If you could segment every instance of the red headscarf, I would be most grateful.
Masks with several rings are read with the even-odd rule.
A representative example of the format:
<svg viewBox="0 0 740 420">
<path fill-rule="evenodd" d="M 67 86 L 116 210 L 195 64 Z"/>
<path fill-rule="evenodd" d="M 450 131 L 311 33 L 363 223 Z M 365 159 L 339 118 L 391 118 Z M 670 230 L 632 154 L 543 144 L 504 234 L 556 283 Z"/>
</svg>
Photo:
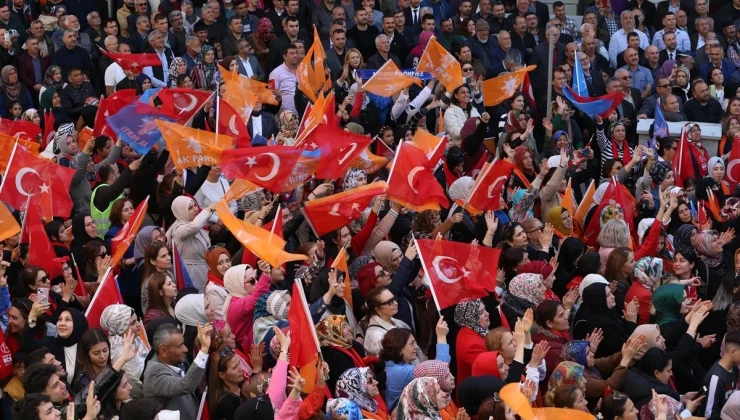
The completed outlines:
<svg viewBox="0 0 740 420">
<path fill-rule="evenodd" d="M 375 274 L 375 267 L 380 266 L 379 262 L 371 261 L 365 265 L 360 269 L 358 273 L 357 278 L 359 285 L 360 290 L 363 296 L 367 296 L 368 292 L 373 288 L 374 288 L 377 282 L 377 278 Z"/>
<path fill-rule="evenodd" d="M 496 351 L 488 351 L 478 355 L 475 360 L 472 366 L 472 376 L 474 377 L 488 375 L 494 376 L 500 379 L 502 379 L 499 371 L 497 358 L 500 352 Z"/>
<path fill-rule="evenodd" d="M 526 154 L 529 153 L 530 157 L 533 158 L 532 153 L 527 146 L 521 145 L 514 149 L 514 159 L 516 167 L 523 172 L 531 175 L 534 171 L 534 161 L 531 169 L 527 170 L 524 166 L 524 159 Z"/>
</svg>

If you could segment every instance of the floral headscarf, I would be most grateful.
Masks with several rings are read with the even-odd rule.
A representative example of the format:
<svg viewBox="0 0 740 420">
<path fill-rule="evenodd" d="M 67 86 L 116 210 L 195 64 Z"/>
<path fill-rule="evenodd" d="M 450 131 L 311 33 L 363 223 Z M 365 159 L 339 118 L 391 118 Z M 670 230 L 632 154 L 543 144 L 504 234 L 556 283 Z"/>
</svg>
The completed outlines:
<svg viewBox="0 0 740 420">
<path fill-rule="evenodd" d="M 203 45 L 198 58 L 197 64 L 203 72 L 204 78 L 203 83 L 205 83 L 204 87 L 208 90 L 213 90 L 218 83 L 218 79 L 220 74 L 216 63 L 217 61 L 217 54 L 215 48 L 209 45 Z M 207 52 L 211 51 L 214 53 L 214 61 L 208 65 L 205 58 Z"/>
<path fill-rule="evenodd" d="M 181 57 L 174 57 L 169 67 L 168 74 L 168 87 L 176 87 L 176 80 L 179 75 L 178 72 L 178 68 L 181 63 L 185 63 L 185 60 Z"/>
<path fill-rule="evenodd" d="M 61 67 L 56 65 L 52 65 L 47 68 L 45 73 L 43 83 L 45 87 L 50 88 L 61 91 L 63 87 L 63 81 L 55 82 L 54 79 L 54 75 L 57 70 L 62 72 Z"/>
<path fill-rule="evenodd" d="M 357 187 L 357 180 L 360 175 L 365 175 L 365 171 L 361 169 L 354 168 L 349 170 L 346 174 L 343 181 L 343 191 L 347 191 L 353 189 Z"/>
<path fill-rule="evenodd" d="M 661 278 L 663 269 L 663 260 L 660 258 L 644 257 L 635 263 L 633 270 L 633 273 L 642 286 L 649 290 L 654 290 L 657 281 Z"/>
<path fill-rule="evenodd" d="M 424 210 L 424 211 L 416 213 L 412 221 L 412 230 L 418 239 L 417 231 L 418 232 L 425 234 L 429 237 L 429 234 L 433 232 L 436 227 L 435 221 L 439 219 L 439 211 L 435 210 Z"/>
<path fill-rule="evenodd" d="M 33 121 L 33 119 L 39 115 L 39 111 L 34 108 L 29 108 L 23 113 L 21 118 L 26 121 L 34 122 Z"/>
<path fill-rule="evenodd" d="M 579 387 L 584 377 L 584 366 L 578 363 L 569 361 L 564 361 L 557 365 L 557 366 L 551 375 L 548 385 L 548 390 L 553 390 L 562 386 L 574 386 Z"/>
<path fill-rule="evenodd" d="M 440 387 L 436 380 L 432 378 L 423 377 L 412 380 L 403 390 L 397 408 L 397 419 L 412 420 L 439 420 L 442 418 L 436 405 L 437 395 Z"/>
<path fill-rule="evenodd" d="M 359 405 L 361 409 L 374 413 L 378 413 L 378 404 L 376 400 L 370 397 L 367 393 L 367 388 L 373 376 L 370 368 L 366 367 L 360 368 L 351 368 L 346 370 L 338 379 L 336 383 L 336 396 L 350 399 Z"/>
<path fill-rule="evenodd" d="M 666 419 L 671 419 L 680 418 L 680 414 L 683 409 L 683 405 L 678 401 L 668 395 L 659 395 L 659 398 L 663 398 L 663 403 L 667 406 Z M 643 406 L 640 411 L 640 418 L 643 420 L 654 420 L 658 414 L 654 403 L 654 399 L 651 399 L 648 403 Z"/>
<path fill-rule="evenodd" d="M 217 351 L 223 343 L 223 338 L 221 332 L 226 324 L 224 320 L 216 319 L 212 323 L 213 327 L 211 333 L 211 344 L 209 348 L 210 351 L 213 352 Z"/>
<path fill-rule="evenodd" d="M 519 298 L 526 300 L 535 305 L 540 305 L 542 298 L 539 288 L 543 280 L 543 276 L 539 274 L 527 273 L 519 274 L 512 279 L 508 288 L 510 293 Z"/>
<path fill-rule="evenodd" d="M 296 135 L 298 127 L 299 122 L 298 118 L 294 112 L 286 110 L 279 113 L 277 121 L 278 129 L 283 132 L 284 136 L 288 133 L 292 138 Z"/>
<path fill-rule="evenodd" d="M 272 21 L 266 17 L 262 17 L 259 21 L 257 26 L 256 35 L 266 43 L 272 40 L 275 36 Z"/>
<path fill-rule="evenodd" d="M 722 263 L 723 259 L 722 252 L 715 252 L 712 248 L 712 241 L 717 237 L 717 232 L 712 230 L 713 231 L 704 231 L 697 234 L 695 248 L 701 259 L 711 267 L 717 267 Z"/>
<path fill-rule="evenodd" d="M 17 75 L 17 70 L 14 66 L 10 65 L 5 65 L 0 72 L 0 86 L 5 93 L 11 101 L 18 100 L 20 95 L 21 89 L 21 84 L 18 75 L 16 79 L 15 83 L 10 83 L 9 76 L 11 72 L 15 71 Z"/>
<path fill-rule="evenodd" d="M 340 347 L 346 349 L 352 348 L 352 342 L 343 336 L 343 331 L 346 324 L 346 315 L 330 315 L 317 324 L 316 329 L 320 344 L 323 347 Z"/>
<path fill-rule="evenodd" d="M 454 321 L 461 327 L 466 327 L 470 328 L 484 338 L 488 331 L 488 330 L 480 325 L 479 319 L 481 314 L 480 307 L 481 302 L 479 298 L 474 300 L 465 300 L 457 304 L 454 311 Z"/>
<path fill-rule="evenodd" d="M 616 218 L 619 214 L 624 218 L 624 213 L 622 208 L 618 205 L 606 205 L 603 209 L 600 215 L 600 226 L 602 227 L 609 221 Z"/>
<path fill-rule="evenodd" d="M 437 360 L 428 360 L 416 365 L 414 369 L 414 378 L 428 377 L 433 378 L 437 381 L 443 391 L 449 394 L 453 391 L 453 388 L 449 389 L 445 389 L 447 377 L 450 372 L 448 363 Z"/>
<path fill-rule="evenodd" d="M 335 398 L 327 400 L 326 411 L 326 415 L 333 420 L 362 420 L 363 416 L 360 408 L 356 403 L 349 399 L 345 398 Z"/>
</svg>

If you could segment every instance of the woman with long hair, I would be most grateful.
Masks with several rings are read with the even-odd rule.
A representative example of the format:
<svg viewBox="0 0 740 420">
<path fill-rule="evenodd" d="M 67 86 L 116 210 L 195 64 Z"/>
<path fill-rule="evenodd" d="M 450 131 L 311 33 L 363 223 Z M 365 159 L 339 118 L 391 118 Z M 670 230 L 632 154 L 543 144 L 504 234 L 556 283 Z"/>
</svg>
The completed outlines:
<svg viewBox="0 0 740 420">
<path fill-rule="evenodd" d="M 143 324 L 146 326 L 152 321 L 159 318 L 166 317 L 176 318 L 173 304 L 178 292 L 177 287 L 170 276 L 158 272 L 151 275 L 148 285 L 148 308 L 143 319 Z"/>
<path fill-rule="evenodd" d="M 383 348 L 381 343 L 386 333 L 393 328 L 397 328 L 410 330 L 410 327 L 404 322 L 393 317 L 398 313 L 398 299 L 385 287 L 376 287 L 368 292 L 365 298 L 366 306 L 366 316 L 364 320 L 368 326 L 365 333 L 364 347 L 368 355 L 378 356 Z"/>
<path fill-rule="evenodd" d="M 444 120 L 446 131 L 451 137 L 453 142 L 456 144 L 460 142 L 460 134 L 463 126 L 469 118 L 479 118 L 480 116 L 477 109 L 473 105 L 469 88 L 465 84 L 453 90 L 450 104 L 444 115 Z"/>
<path fill-rule="evenodd" d="M 210 361 L 210 373 L 208 379 L 209 390 L 208 397 L 210 417 L 216 419 L 233 419 L 237 408 L 247 399 L 242 395 L 241 388 L 245 380 L 244 375 L 239 358 L 232 348 L 226 347 L 218 353 L 213 355 Z"/>
<path fill-rule="evenodd" d="M 142 281 L 140 290 L 141 306 L 143 313 L 147 312 L 149 305 L 149 300 L 148 285 L 153 275 L 159 273 L 169 276 L 172 265 L 172 259 L 167 245 L 163 242 L 157 241 L 150 244 L 145 251 L 143 268 L 141 272 L 141 277 Z"/>
<path fill-rule="evenodd" d="M 97 238 L 97 232 L 96 223 L 89 213 L 80 213 L 73 217 L 72 222 L 72 231 L 73 239 L 70 248 L 80 272 L 85 272 L 85 261 L 84 246 L 91 240 Z"/>
<path fill-rule="evenodd" d="M 605 270 L 604 277 L 610 282 L 616 282 L 616 288 L 614 294 L 616 304 L 615 309 L 618 314 L 624 307 L 626 295 L 633 282 L 633 273 L 635 262 L 634 254 L 629 248 L 623 247 L 619 247 L 614 249 L 610 252 L 605 265 Z"/>
</svg>

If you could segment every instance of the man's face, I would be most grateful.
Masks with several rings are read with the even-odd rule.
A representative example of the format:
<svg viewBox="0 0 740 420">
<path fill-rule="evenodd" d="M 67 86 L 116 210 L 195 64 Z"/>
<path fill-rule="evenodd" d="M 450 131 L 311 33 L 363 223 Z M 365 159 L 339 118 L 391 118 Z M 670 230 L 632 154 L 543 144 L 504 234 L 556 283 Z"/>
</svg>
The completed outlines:
<svg viewBox="0 0 740 420">
<path fill-rule="evenodd" d="M 659 50 L 654 46 L 649 46 L 645 53 L 647 59 L 650 64 L 655 65 L 659 60 Z"/>
<path fill-rule="evenodd" d="M 366 10 L 362 9 L 360 9 L 355 12 L 355 17 L 356 23 L 362 25 L 366 25 L 367 23 L 367 14 Z"/>
<path fill-rule="evenodd" d="M 621 70 L 616 73 L 616 77 L 619 79 L 621 86 L 622 90 L 630 87 L 631 83 L 631 75 L 625 70 Z M 625 61 L 627 61 L 626 58 L 625 56 Z"/>
<path fill-rule="evenodd" d="M 156 29 L 163 33 L 166 33 L 168 30 L 168 21 L 165 17 L 157 22 L 156 23 Z"/>
<path fill-rule="evenodd" d="M 422 26 L 422 30 L 425 31 L 429 31 L 433 32 L 434 30 L 435 24 L 435 20 L 433 19 L 427 19 L 423 21 Z"/>
<path fill-rule="evenodd" d="M 536 15 L 530 15 L 526 17 L 526 24 L 528 29 L 532 30 L 537 28 L 538 22 Z"/>
<path fill-rule="evenodd" d="M 663 78 L 659 78 L 656 85 L 656 90 L 658 94 L 658 96 L 663 97 L 670 93 L 671 89 L 671 85 L 669 79 Z"/>
<path fill-rule="evenodd" d="M 501 19 L 505 17 L 505 7 L 501 4 L 497 4 L 493 6 L 493 12 L 494 16 L 498 19 Z"/>
<path fill-rule="evenodd" d="M 122 44 L 118 46 L 118 53 L 121 54 L 130 54 L 131 52 L 130 46 L 127 44 Z"/>
<path fill-rule="evenodd" d="M 515 24 L 514 27 L 515 31 L 519 33 L 523 33 L 526 29 L 527 27 L 527 22 L 525 18 L 521 16 L 517 16 L 515 20 Z"/>
<path fill-rule="evenodd" d="M 671 14 L 664 16 L 663 21 L 663 23 L 665 27 L 665 29 L 670 30 L 674 30 L 676 26 L 676 19 L 675 15 Z"/>
<path fill-rule="evenodd" d="M 704 19 L 700 19 L 697 23 L 697 24 L 696 28 L 698 33 L 704 35 L 710 28 L 708 20 Z"/>
<path fill-rule="evenodd" d="M 65 19 L 66 19 L 66 24 L 68 29 L 73 29 L 79 31 L 80 27 L 80 25 L 79 21 L 76 16 L 72 15 L 67 15 Z"/>
<path fill-rule="evenodd" d="M 722 58 L 722 48 L 712 47 L 709 51 L 709 57 L 711 62 L 716 65 L 720 65 Z"/>
<path fill-rule="evenodd" d="M 289 65 L 296 65 L 299 63 L 300 59 L 299 54 L 297 49 L 290 48 L 287 52 L 287 54 L 283 56 L 285 63 Z"/>
<path fill-rule="evenodd" d="M 626 63 L 631 66 L 636 66 L 639 60 L 639 55 L 638 53 L 635 49 L 629 48 L 625 51 L 624 56 L 624 58 Z"/>
<path fill-rule="evenodd" d="M 390 50 L 390 43 L 387 37 L 381 37 L 380 39 L 376 41 L 376 47 L 378 51 L 384 53 L 388 53 Z"/>
<path fill-rule="evenodd" d="M 696 0 L 695 3 L 695 9 L 697 13 L 697 15 L 702 16 L 706 14 L 708 9 L 706 0 Z"/>
<path fill-rule="evenodd" d="M 0 20 L 7 21 L 9 20 L 10 16 L 10 10 L 8 6 L 6 5 L 2 5 L 4 6 L 0 7 Z"/>
<path fill-rule="evenodd" d="M 13 0 L 13 5 L 14 3 L 15 8 L 19 8 L 19 9 L 25 6 L 25 0 Z"/>
<path fill-rule="evenodd" d="M 245 18 L 248 14 L 248 7 L 246 3 L 247 2 L 243 3 L 240 3 L 240 4 L 236 6 L 236 14 L 241 18 Z"/>
<path fill-rule="evenodd" d="M 482 41 L 486 41 L 488 39 L 489 35 L 489 30 L 478 30 L 480 31 L 476 31 L 477 38 Z"/>
<path fill-rule="evenodd" d="M 694 91 L 694 95 L 698 100 L 702 102 L 706 102 L 709 98 L 709 94 L 710 96 L 708 85 L 705 83 L 696 83 L 695 86 Z"/>
<path fill-rule="evenodd" d="M 500 31 L 498 35 L 498 39 L 500 47 L 505 51 L 508 51 L 511 47 L 511 36 L 508 31 Z"/>
<path fill-rule="evenodd" d="M 198 38 L 201 44 L 205 44 L 207 40 L 207 30 L 202 30 L 195 32 L 196 37 Z"/>
<path fill-rule="evenodd" d="M 676 20 L 676 25 L 680 27 L 685 28 L 687 25 L 687 16 L 686 12 L 680 9 L 676 12 L 675 16 Z"/>
<path fill-rule="evenodd" d="M 289 15 L 293 16 L 297 15 L 297 14 L 299 10 L 299 2 L 296 0 L 292 0 L 288 1 L 286 9 Z"/>
<path fill-rule="evenodd" d="M 673 33 L 668 33 L 670 34 L 666 34 L 664 38 L 664 42 L 666 46 L 666 48 L 672 51 L 676 49 L 677 44 L 676 35 Z"/>
<path fill-rule="evenodd" d="M 239 19 L 232 19 L 229 26 L 232 32 L 237 34 L 241 33 L 243 28 L 243 24 L 241 20 Z"/>
<path fill-rule="evenodd" d="M 149 31 L 151 27 L 148 19 L 140 19 L 138 23 L 137 24 L 137 28 L 140 32 L 145 33 Z"/>
<path fill-rule="evenodd" d="M 597 23 L 596 15 L 593 13 L 589 13 L 584 16 L 584 22 L 589 24 L 593 27 L 595 27 Z"/>
<path fill-rule="evenodd" d="M 723 30 L 723 31 L 726 36 L 727 37 L 731 39 L 736 37 L 736 28 L 734 24 L 726 26 Z"/>
<path fill-rule="evenodd" d="M 77 44 L 77 42 L 75 34 L 65 32 L 63 37 L 63 41 L 65 45 L 68 49 L 73 49 Z"/>
<path fill-rule="evenodd" d="M 344 8 L 342 7 L 335 7 L 332 11 L 332 16 L 333 20 L 340 20 L 345 21 L 346 19 L 346 12 Z"/>
<path fill-rule="evenodd" d="M 287 22 L 286 25 L 286 31 L 291 37 L 295 37 L 298 35 L 299 29 L 299 24 L 296 20 L 292 22 Z"/>
<path fill-rule="evenodd" d="M 527 12 L 529 7 L 529 3 L 528 0 L 517 0 L 516 4 L 516 8 L 519 13 L 523 14 Z"/>
<path fill-rule="evenodd" d="M 491 1 L 489 0 L 481 0 L 479 3 L 479 7 L 481 11 L 481 13 L 487 14 L 491 13 Z"/>
<path fill-rule="evenodd" d="M 393 16 L 396 27 L 402 28 L 405 24 L 405 18 L 403 13 L 398 13 Z"/>
<path fill-rule="evenodd" d="M 34 38 L 29 38 L 26 43 L 27 50 L 30 54 L 34 55 L 38 53 L 39 49 L 39 47 L 38 40 Z"/>
<path fill-rule="evenodd" d="M 39 420 L 61 420 L 61 415 L 60 411 L 54 408 L 52 402 L 48 401 L 41 404 L 37 407 Z"/>
<path fill-rule="evenodd" d="M 453 25 L 451 21 L 449 20 L 444 20 L 442 21 L 441 22 L 441 29 L 443 33 L 443 34 L 448 35 L 452 33 L 453 31 Z"/>
<path fill-rule="evenodd" d="M 564 21 L 566 16 L 565 15 L 565 7 L 563 6 L 559 6 L 561 7 L 554 7 L 553 10 L 554 15 L 558 18 Z"/>
<path fill-rule="evenodd" d="M 393 33 L 395 25 L 394 19 L 391 17 L 384 17 L 382 21 L 383 27 L 383 31 L 388 34 L 389 34 Z"/>
<path fill-rule="evenodd" d="M 410 0 L 410 5 L 412 8 L 416 8 L 420 7 L 421 0 Z"/>
<path fill-rule="evenodd" d="M 617 81 L 609 81 L 609 82 L 607 86 L 607 92 L 610 93 L 616 92 L 620 90 L 621 90 L 621 82 Z"/>
<path fill-rule="evenodd" d="M 472 53 L 469 47 L 465 46 L 461 48 L 460 53 L 460 61 L 471 61 L 472 59 Z"/>
<path fill-rule="evenodd" d="M 88 22 L 91 26 L 97 27 L 101 25 L 101 20 L 100 15 L 96 12 L 91 12 Z"/>
<path fill-rule="evenodd" d="M 556 71 L 553 75 L 553 86 L 559 87 L 563 84 L 565 83 L 565 76 L 564 72 L 560 71 Z"/>
<path fill-rule="evenodd" d="M 141 15 L 145 15 L 147 10 L 147 0 L 136 0 L 136 12 Z"/>
<path fill-rule="evenodd" d="M 43 37 L 44 33 L 44 31 L 43 24 L 39 22 L 31 25 L 31 32 L 33 36 L 39 38 Z"/>
<path fill-rule="evenodd" d="M 187 352 L 187 347 L 185 346 L 183 334 L 179 333 L 174 333 L 176 334 L 171 335 L 168 342 L 163 346 L 167 353 L 167 362 L 171 364 L 179 364 L 184 363 Z"/>
<path fill-rule="evenodd" d="M 55 374 L 51 376 L 44 393 L 48 395 L 51 401 L 58 404 L 66 401 L 69 397 L 69 393 L 64 382 L 61 381 L 58 375 Z"/>
<path fill-rule="evenodd" d="M 344 33 L 335 33 L 332 37 L 333 44 L 335 45 L 335 48 L 340 49 L 340 50 L 344 48 L 346 44 L 346 34 Z"/>
<path fill-rule="evenodd" d="M 82 74 L 82 72 L 78 70 L 75 70 L 68 73 L 68 79 L 70 83 L 71 84 L 76 87 L 79 87 L 82 83 L 83 79 Z"/>
<path fill-rule="evenodd" d="M 375 0 L 363 0 L 362 2 L 362 6 L 366 8 L 374 9 L 375 5 Z"/>
<path fill-rule="evenodd" d="M 588 37 L 584 37 L 582 41 L 584 51 L 588 54 L 595 52 L 596 44 L 596 42 L 594 38 Z"/>
<path fill-rule="evenodd" d="M 110 21 L 106 23 L 106 25 L 103 31 L 107 34 L 105 35 L 110 35 L 117 36 L 118 34 L 118 25 L 116 21 Z M 43 31 L 43 25 L 39 25 L 42 29 Z"/>
<path fill-rule="evenodd" d="M 566 45 L 566 56 L 568 60 L 574 60 L 576 57 L 577 52 L 578 48 L 577 44 L 573 43 L 570 43 Z"/>
<path fill-rule="evenodd" d="M 626 28 L 634 28 L 634 17 L 631 13 L 627 13 L 623 15 L 622 14 L 621 20 L 622 26 Z"/>
<path fill-rule="evenodd" d="M 628 42 L 628 47 L 635 49 L 639 48 L 640 42 L 640 40 L 638 36 L 632 36 L 634 37 L 629 37 Z"/>
<path fill-rule="evenodd" d="M 465 1 L 460 4 L 460 14 L 463 16 L 470 16 L 470 15 L 472 11 L 472 3 L 468 1 Z"/>
<path fill-rule="evenodd" d="M 164 38 L 162 34 L 156 33 L 157 34 L 153 36 L 150 41 L 150 45 L 155 49 L 160 49 L 164 47 Z"/>
</svg>

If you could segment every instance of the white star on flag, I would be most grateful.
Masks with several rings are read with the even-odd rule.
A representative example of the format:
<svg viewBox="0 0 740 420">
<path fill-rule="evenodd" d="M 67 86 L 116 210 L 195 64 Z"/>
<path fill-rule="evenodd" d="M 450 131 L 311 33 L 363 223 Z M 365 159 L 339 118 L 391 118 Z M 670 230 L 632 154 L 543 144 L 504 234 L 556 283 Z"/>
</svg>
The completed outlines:
<svg viewBox="0 0 740 420">
<path fill-rule="evenodd" d="M 50 186 L 45 183 L 44 183 L 40 186 L 41 192 L 42 193 L 48 193 Z"/>
<path fill-rule="evenodd" d="M 318 148 L 318 146 L 315 142 L 311 142 L 313 143 L 310 143 L 310 145 L 314 150 Z"/>
<path fill-rule="evenodd" d="M 517 88 L 518 81 L 516 76 L 511 76 L 506 82 L 503 88 L 504 91 L 507 96 L 512 96 L 515 92 Z"/>
<path fill-rule="evenodd" d="M 251 168 L 256 164 L 256 158 L 254 157 L 248 157 L 247 160 L 246 164 Z"/>
</svg>

